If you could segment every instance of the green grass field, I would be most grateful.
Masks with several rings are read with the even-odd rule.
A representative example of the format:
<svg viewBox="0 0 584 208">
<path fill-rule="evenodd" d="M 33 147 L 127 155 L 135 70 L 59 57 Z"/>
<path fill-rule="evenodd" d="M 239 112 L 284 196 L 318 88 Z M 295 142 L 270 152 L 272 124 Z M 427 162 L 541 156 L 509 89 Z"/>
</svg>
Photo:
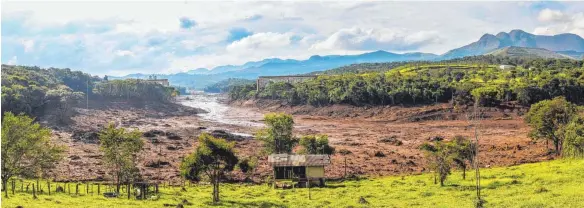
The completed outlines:
<svg viewBox="0 0 584 208">
<path fill-rule="evenodd" d="M 308 200 L 308 189 L 273 189 L 265 185 L 225 184 L 221 185 L 221 203 L 216 207 L 473 207 L 474 189 L 473 173 L 468 174 L 467 180 L 462 180 L 461 172 L 454 172 L 447 181 L 446 186 L 442 187 L 433 183 L 433 176 L 429 174 L 399 177 L 388 177 L 365 179 L 359 181 L 329 182 L 326 188 L 310 188 L 312 199 Z M 570 208 L 584 207 L 584 160 L 556 160 L 558 161 L 545 162 L 509 167 L 486 169 L 482 171 L 483 196 L 487 202 L 485 207 L 523 207 L 527 208 L 552 207 Z M 177 204 L 185 199 L 193 204 L 185 207 L 200 207 L 211 206 L 211 187 L 204 185 L 187 187 L 185 192 L 178 188 L 162 188 L 160 199 L 141 201 L 122 198 L 116 199 L 107 199 L 102 196 L 86 196 L 84 188 L 80 196 L 74 196 L 64 193 L 49 196 L 45 194 L 39 195 L 38 199 L 33 200 L 31 194 L 17 192 L 7 200 L 2 193 L 2 207 L 15 207 L 19 205 L 25 207 L 147 207 L 162 207 L 166 204 Z M 359 204 L 359 197 L 364 197 L 369 204 Z"/>
</svg>

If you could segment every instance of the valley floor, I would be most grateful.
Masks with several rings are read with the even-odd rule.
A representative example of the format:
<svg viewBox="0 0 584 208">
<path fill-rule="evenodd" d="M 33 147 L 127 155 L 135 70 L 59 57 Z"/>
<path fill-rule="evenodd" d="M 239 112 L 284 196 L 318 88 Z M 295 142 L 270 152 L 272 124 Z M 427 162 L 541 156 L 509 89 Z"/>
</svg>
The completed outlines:
<svg viewBox="0 0 584 208">
<path fill-rule="evenodd" d="M 221 185 L 220 190 L 222 202 L 215 207 L 472 207 L 475 194 L 473 173 L 469 173 L 466 180 L 462 180 L 460 172 L 455 172 L 448 179 L 444 187 L 435 184 L 432 174 L 404 176 L 390 176 L 342 182 L 329 182 L 326 188 L 310 188 L 311 199 L 308 199 L 308 189 L 274 189 L 266 185 L 226 184 Z M 481 170 L 482 195 L 487 202 L 485 207 L 503 207 L 507 208 L 518 207 L 546 207 L 571 208 L 584 207 L 584 160 L 556 160 L 523 165 L 485 169 Z M 204 207 L 211 206 L 211 185 L 193 185 L 186 187 L 186 191 L 182 191 L 180 187 L 162 188 L 160 199 L 143 201 L 129 200 L 125 198 L 107 199 L 102 196 L 85 195 L 85 189 L 79 197 L 61 193 L 49 196 L 44 194 L 34 201 L 30 193 L 19 193 L 7 199 L 2 193 L 2 207 L 100 207 L 162 207 L 166 204 L 175 206 L 185 199 L 191 204 L 184 207 Z M 366 204 L 360 203 L 360 197 L 364 198 Z"/>
<path fill-rule="evenodd" d="M 264 112 L 285 112 L 294 114 L 296 136 L 312 134 L 326 134 L 337 151 L 351 152 L 345 155 L 335 154 L 332 158 L 332 164 L 326 167 L 326 177 L 331 178 L 340 178 L 345 176 L 345 163 L 347 175 L 366 176 L 381 176 L 426 173 L 426 162 L 419 146 L 423 143 L 439 137 L 448 140 L 457 135 L 472 137 L 474 131 L 465 114 L 454 112 L 450 105 L 442 104 L 414 107 L 385 106 L 369 107 L 333 106 L 318 108 L 307 106 L 290 107 L 269 105 L 265 106 L 244 106 L 235 104 L 228 106 L 209 98 L 195 97 L 189 101 L 191 107 L 201 107 L 210 113 L 204 114 L 192 112 L 186 107 L 174 107 L 170 105 L 163 108 L 156 106 L 132 107 L 122 103 L 110 103 L 101 108 L 78 109 L 79 113 L 73 117 L 71 125 L 53 127 L 54 141 L 68 147 L 66 159 L 59 163 L 53 173 L 57 181 L 112 180 L 103 162 L 96 136 L 91 134 L 110 122 L 114 122 L 120 126 L 145 132 L 157 130 L 180 136 L 173 139 L 163 135 L 148 138 L 144 136 L 145 146 L 139 157 L 138 163 L 142 176 L 149 181 L 172 181 L 177 183 L 182 181 L 178 168 L 183 157 L 192 152 L 197 144 L 197 136 L 201 133 L 216 130 L 224 130 L 228 132 L 251 135 L 261 127 Z M 479 131 L 481 164 L 485 167 L 507 166 L 544 161 L 554 159 L 554 155 L 548 151 L 543 141 L 533 142 L 527 135 L 529 129 L 524 123 L 520 115 L 524 109 L 488 109 L 484 114 L 489 117 L 481 121 Z M 252 139 L 244 139 L 236 142 L 236 148 L 240 157 L 255 156 L 262 147 L 259 141 Z M 256 182 L 271 174 L 266 157 L 261 157 L 255 177 Z M 238 172 L 232 177 L 236 180 L 243 180 L 243 175 Z M 82 135 L 80 140 L 74 132 L 90 132 Z M 376 152 L 381 152 L 384 156 L 379 156 Z"/>
</svg>

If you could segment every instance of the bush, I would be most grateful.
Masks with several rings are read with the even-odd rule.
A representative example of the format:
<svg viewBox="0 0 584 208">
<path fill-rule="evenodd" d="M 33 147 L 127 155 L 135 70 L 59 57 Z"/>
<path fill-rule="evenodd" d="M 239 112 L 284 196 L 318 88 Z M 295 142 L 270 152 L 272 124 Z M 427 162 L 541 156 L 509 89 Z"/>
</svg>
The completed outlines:
<svg viewBox="0 0 584 208">
<path fill-rule="evenodd" d="M 341 149 L 337 152 L 342 155 L 348 155 L 353 153 L 349 150 L 345 149 Z"/>
<path fill-rule="evenodd" d="M 376 151 L 374 154 L 375 157 L 385 157 L 386 156 L 383 152 L 379 151 Z"/>
</svg>

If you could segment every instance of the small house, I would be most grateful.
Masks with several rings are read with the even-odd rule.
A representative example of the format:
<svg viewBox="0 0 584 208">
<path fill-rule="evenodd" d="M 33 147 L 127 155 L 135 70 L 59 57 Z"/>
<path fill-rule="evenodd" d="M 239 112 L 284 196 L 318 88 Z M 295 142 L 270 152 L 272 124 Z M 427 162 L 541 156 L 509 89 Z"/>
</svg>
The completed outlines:
<svg viewBox="0 0 584 208">
<path fill-rule="evenodd" d="M 512 65 L 501 65 L 500 64 L 499 69 L 505 70 L 509 69 L 513 69 L 516 67 Z"/>
<path fill-rule="evenodd" d="M 325 172 L 324 167 L 331 163 L 329 155 L 303 155 L 281 154 L 273 154 L 268 157 L 268 162 L 272 167 L 274 172 L 273 177 L 275 181 L 288 180 L 307 183 L 317 183 L 321 186 L 324 186 Z"/>
</svg>

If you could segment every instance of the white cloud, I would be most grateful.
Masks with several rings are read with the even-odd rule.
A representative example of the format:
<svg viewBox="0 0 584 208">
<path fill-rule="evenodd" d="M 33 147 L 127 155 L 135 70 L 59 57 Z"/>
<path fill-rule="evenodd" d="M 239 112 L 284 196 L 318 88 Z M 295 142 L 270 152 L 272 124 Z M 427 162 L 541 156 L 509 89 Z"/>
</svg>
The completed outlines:
<svg viewBox="0 0 584 208">
<path fill-rule="evenodd" d="M 554 10 L 546 8 L 546 9 L 541 10 L 538 16 L 538 20 L 544 22 L 562 22 L 570 19 L 567 15 L 562 12 L 558 10 Z"/>
<path fill-rule="evenodd" d="M 241 53 L 257 50 L 273 49 L 290 46 L 291 42 L 292 34 L 290 33 L 283 33 L 285 34 L 268 32 L 269 33 L 257 33 L 237 41 L 232 42 L 226 49 L 230 52 Z"/>
<path fill-rule="evenodd" d="M 22 40 L 22 44 L 24 48 L 24 52 L 26 53 L 31 52 L 34 50 L 34 46 L 35 44 L 34 40 Z"/>
<path fill-rule="evenodd" d="M 584 37 L 584 12 L 570 13 L 566 13 L 556 10 L 546 9 L 539 11 L 538 20 L 546 24 L 545 26 L 541 26 L 534 29 L 534 34 L 547 35 L 553 35 L 561 33 L 573 33 Z"/>
<path fill-rule="evenodd" d="M 553 35 L 559 33 L 554 28 L 544 27 L 539 27 L 535 28 L 533 33 L 539 35 Z"/>
<path fill-rule="evenodd" d="M 417 49 L 424 45 L 438 42 L 440 39 L 436 31 L 426 31 L 410 32 L 403 29 L 397 29 L 379 28 L 367 29 L 354 27 L 349 29 L 342 29 L 336 32 L 322 42 L 317 43 L 312 46 L 312 49 L 319 50 L 341 49 L 350 50 L 377 50 L 381 49 L 393 51 L 400 51 Z"/>
<path fill-rule="evenodd" d="M 127 50 L 118 50 L 114 53 L 118 56 L 135 56 L 134 52 Z"/>
<path fill-rule="evenodd" d="M 14 65 L 18 64 L 18 60 L 17 56 L 14 56 L 6 63 L 10 65 Z"/>
<path fill-rule="evenodd" d="M 35 65 L 46 67 L 66 67 L 83 70 L 96 74 L 155 73 L 175 72 L 202 67 L 210 68 L 221 65 L 238 64 L 272 57 L 306 59 L 312 55 L 353 54 L 377 50 L 388 50 L 393 52 L 416 51 L 439 53 L 467 44 L 478 39 L 483 34 L 520 29 L 549 34 L 568 32 L 584 35 L 584 19 L 582 15 L 582 4 L 562 2 L 566 9 L 535 12 L 529 4 L 511 2 L 502 2 L 495 4 L 488 2 L 325 2 L 308 1 L 296 2 L 194 2 L 188 1 L 154 2 L 135 1 L 131 2 L 96 1 L 70 2 L 24 2 L 11 1 L 2 3 L 2 60 L 6 61 L 18 56 L 18 64 Z M 255 34 L 234 42 L 226 41 L 232 28 L 242 28 Z M 180 17 L 196 22 L 196 27 L 186 30 L 180 28 Z"/>
</svg>

